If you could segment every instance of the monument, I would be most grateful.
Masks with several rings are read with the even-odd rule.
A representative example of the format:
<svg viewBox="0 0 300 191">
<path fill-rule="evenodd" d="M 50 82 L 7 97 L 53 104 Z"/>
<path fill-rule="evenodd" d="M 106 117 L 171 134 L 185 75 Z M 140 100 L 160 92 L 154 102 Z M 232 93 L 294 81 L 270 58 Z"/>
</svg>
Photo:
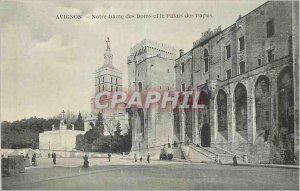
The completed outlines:
<svg viewBox="0 0 300 191">
<path fill-rule="evenodd" d="M 41 150 L 58 151 L 72 151 L 75 149 L 76 145 L 76 136 L 80 134 L 85 134 L 86 131 L 76 130 L 74 130 L 74 126 L 72 123 L 72 129 L 68 129 L 64 117 L 65 112 L 63 110 L 62 115 L 62 117 L 60 121 L 60 124 L 58 129 L 57 130 L 53 124 L 52 126 L 52 130 L 50 131 L 46 131 L 42 133 L 39 134 L 39 149 Z"/>
</svg>

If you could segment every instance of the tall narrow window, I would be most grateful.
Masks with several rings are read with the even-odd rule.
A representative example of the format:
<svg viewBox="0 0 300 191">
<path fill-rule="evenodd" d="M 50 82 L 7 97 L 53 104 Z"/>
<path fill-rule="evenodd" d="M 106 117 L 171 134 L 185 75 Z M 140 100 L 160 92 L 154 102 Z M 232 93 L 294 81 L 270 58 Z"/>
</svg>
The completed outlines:
<svg viewBox="0 0 300 191">
<path fill-rule="evenodd" d="M 226 71 L 226 79 L 232 78 L 231 77 L 231 69 L 227 70 Z"/>
<path fill-rule="evenodd" d="M 204 56 L 203 54 L 204 58 L 204 73 L 208 72 L 209 62 L 209 57 L 208 50 L 206 49 L 204 49 Z"/>
<path fill-rule="evenodd" d="M 102 81 L 104 84 L 104 77 L 102 77 Z"/>
<path fill-rule="evenodd" d="M 118 79 L 116 77 L 116 86 L 118 83 Z"/>
<path fill-rule="evenodd" d="M 99 85 L 101 82 L 100 81 L 100 77 L 98 80 L 99 80 Z"/>
<path fill-rule="evenodd" d="M 267 27 L 267 37 L 270 37 L 274 35 L 274 19 L 272 19 L 268 21 L 266 25 Z"/>
<path fill-rule="evenodd" d="M 227 45 L 225 49 L 226 51 L 226 57 L 228 60 L 231 56 L 231 47 L 229 44 L 228 47 Z"/>
<path fill-rule="evenodd" d="M 138 85 L 139 92 L 143 91 L 142 90 L 142 84 L 143 83 L 139 82 Z"/>
<path fill-rule="evenodd" d="M 258 62 L 259 67 L 262 63 L 261 59 L 259 57 Z"/>
<path fill-rule="evenodd" d="M 243 60 L 241 63 L 240 61 L 239 68 L 240 74 L 246 73 L 245 72 L 246 68 L 245 67 L 245 63 Z"/>
<path fill-rule="evenodd" d="M 113 85 L 111 85 L 111 91 L 113 91 Z"/>
<path fill-rule="evenodd" d="M 111 83 L 113 83 L 113 77 L 111 77 Z"/>
<path fill-rule="evenodd" d="M 246 48 L 245 47 L 244 37 L 245 36 L 239 38 L 239 50 L 242 51 Z"/>
<path fill-rule="evenodd" d="M 267 51 L 268 63 L 272 62 L 273 60 L 274 62 L 274 50 L 272 49 Z"/>
<path fill-rule="evenodd" d="M 184 63 L 181 63 L 181 73 L 184 73 Z"/>
<path fill-rule="evenodd" d="M 98 90 L 98 92 L 101 92 L 101 89 L 99 85 Z"/>
<path fill-rule="evenodd" d="M 181 84 L 181 91 L 185 91 L 185 84 Z"/>
<path fill-rule="evenodd" d="M 104 92 L 105 90 L 105 88 L 103 84 L 102 88 Z"/>
</svg>

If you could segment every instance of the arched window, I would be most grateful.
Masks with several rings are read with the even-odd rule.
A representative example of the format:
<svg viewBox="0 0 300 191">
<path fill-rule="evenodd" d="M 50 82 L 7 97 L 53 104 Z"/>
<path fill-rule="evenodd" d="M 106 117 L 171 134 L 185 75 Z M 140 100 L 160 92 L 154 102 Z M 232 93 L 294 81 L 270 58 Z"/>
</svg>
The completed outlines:
<svg viewBox="0 0 300 191">
<path fill-rule="evenodd" d="M 234 94 L 235 106 L 236 124 L 236 130 L 237 132 L 246 131 L 247 129 L 247 93 L 246 88 L 242 83 L 238 83 L 235 89 Z M 245 139 L 247 139 L 247 132 L 244 132 L 243 134 Z"/>
<path fill-rule="evenodd" d="M 271 114 L 271 101 L 270 84 L 269 79 L 265 76 L 261 75 L 256 82 L 255 87 L 255 98 L 256 118 L 256 131 L 260 134 L 264 134 L 264 141 L 267 141 L 270 133 L 271 122 L 270 118 Z"/>
<path fill-rule="evenodd" d="M 138 89 L 140 93 L 142 90 L 142 83 L 140 81 L 138 84 Z"/>
</svg>

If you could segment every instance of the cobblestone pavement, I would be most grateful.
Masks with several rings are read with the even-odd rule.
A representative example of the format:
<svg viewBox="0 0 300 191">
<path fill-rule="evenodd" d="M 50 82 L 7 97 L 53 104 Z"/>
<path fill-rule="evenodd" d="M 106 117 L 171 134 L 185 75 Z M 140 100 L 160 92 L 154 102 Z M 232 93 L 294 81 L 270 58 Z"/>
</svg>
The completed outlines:
<svg viewBox="0 0 300 191">
<path fill-rule="evenodd" d="M 5 189 L 47 190 L 52 189 L 58 189 L 62 190 L 71 189 L 77 190 L 98 189 L 165 189 L 171 190 L 176 189 L 268 189 L 299 189 L 299 174 L 298 169 L 272 168 L 259 167 L 239 166 L 235 167 L 227 165 L 200 164 L 185 162 L 161 161 L 153 161 L 149 164 L 144 161 L 135 163 L 131 160 L 116 158 L 113 157 L 111 162 L 104 158 L 100 159 L 93 158 L 89 159 L 90 165 L 89 169 L 82 169 L 83 159 L 77 158 L 58 158 L 55 167 L 52 163 L 51 159 L 38 159 L 39 166 L 26 168 L 26 172 L 24 173 L 9 177 L 2 177 L 2 188 Z"/>
</svg>

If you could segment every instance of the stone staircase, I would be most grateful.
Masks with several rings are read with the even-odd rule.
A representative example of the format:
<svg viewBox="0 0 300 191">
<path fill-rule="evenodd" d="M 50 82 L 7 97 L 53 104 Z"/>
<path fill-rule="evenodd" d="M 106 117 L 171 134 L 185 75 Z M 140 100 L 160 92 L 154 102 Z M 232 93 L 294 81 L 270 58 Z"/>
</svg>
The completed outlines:
<svg viewBox="0 0 300 191">
<path fill-rule="evenodd" d="M 181 145 L 181 149 L 185 159 L 194 162 L 214 163 L 220 163 L 227 164 L 225 163 L 231 164 L 233 163 L 233 159 L 234 153 L 230 153 L 232 152 L 226 150 L 219 147 L 202 147 L 192 143 L 188 145 Z M 237 155 L 237 159 L 238 163 L 245 163 L 243 157 Z"/>
</svg>

